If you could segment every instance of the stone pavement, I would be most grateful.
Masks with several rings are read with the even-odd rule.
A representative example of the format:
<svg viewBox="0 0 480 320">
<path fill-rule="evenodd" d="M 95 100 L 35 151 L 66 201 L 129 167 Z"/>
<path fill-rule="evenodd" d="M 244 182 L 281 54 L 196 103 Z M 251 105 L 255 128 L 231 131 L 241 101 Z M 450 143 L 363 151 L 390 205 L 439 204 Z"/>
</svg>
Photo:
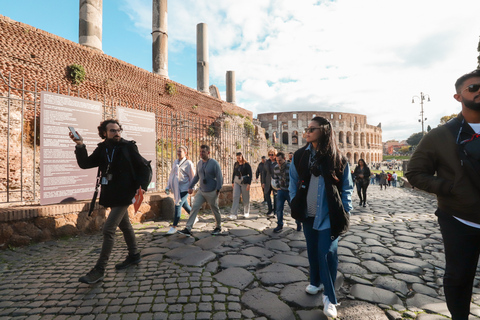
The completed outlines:
<svg viewBox="0 0 480 320">
<path fill-rule="evenodd" d="M 78 279 L 94 265 L 98 257 L 101 243 L 101 235 L 83 236 L 37 244 L 26 247 L 0 252 L 0 319 L 279 319 L 327 319 L 321 310 L 321 295 L 309 296 L 304 291 L 308 281 L 308 264 L 303 233 L 295 231 L 295 222 L 287 215 L 283 233 L 277 234 L 272 232 L 276 222 L 265 218 L 263 205 L 255 203 L 249 218 L 227 221 L 228 208 L 223 208 L 224 220 L 222 236 L 210 236 L 214 223 L 213 216 L 207 211 L 193 229 L 194 237 L 190 238 L 178 234 L 166 237 L 169 222 L 152 222 L 134 225 L 144 260 L 138 266 L 120 271 L 114 271 L 114 263 L 123 260 L 126 254 L 125 245 L 120 232 L 103 282 L 91 286 L 79 283 Z M 442 241 L 434 213 L 436 202 L 432 195 L 403 188 L 380 190 L 378 186 L 372 184 L 368 190 L 368 206 L 353 209 L 351 230 L 339 242 L 339 272 L 336 285 L 339 299 L 338 319 L 413 319 L 428 320 L 448 318 L 442 287 L 444 261 Z M 472 306 L 472 320 L 480 315 L 480 292 L 477 279 Z M 359 203 L 354 194 L 354 205 Z"/>
</svg>

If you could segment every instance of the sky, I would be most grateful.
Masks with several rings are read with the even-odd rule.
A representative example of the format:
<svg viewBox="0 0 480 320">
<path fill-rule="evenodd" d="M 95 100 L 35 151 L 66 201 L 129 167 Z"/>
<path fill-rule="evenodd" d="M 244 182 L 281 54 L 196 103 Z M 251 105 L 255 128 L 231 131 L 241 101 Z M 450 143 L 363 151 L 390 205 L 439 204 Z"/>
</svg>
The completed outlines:
<svg viewBox="0 0 480 320">
<path fill-rule="evenodd" d="M 235 70 L 237 105 L 253 112 L 255 118 L 258 113 L 297 111 L 328 111 L 356 113 L 366 115 L 368 125 L 382 125 L 383 141 L 407 139 L 411 134 L 421 131 L 421 106 L 419 97 L 423 93 L 427 99 L 423 102 L 424 126 L 437 127 L 442 116 L 460 112 L 461 105 L 453 99 L 455 80 L 463 74 L 474 70 L 477 66 L 478 47 L 480 32 L 480 0 L 440 1 L 436 0 L 170 0 L 168 4 L 168 76 L 172 80 L 196 90 L 196 25 L 203 22 L 208 25 L 210 82 L 219 88 L 222 100 L 226 98 L 225 89 L 226 71 Z M 152 0 L 103 0 L 103 53 L 152 72 Z M 0 14 L 78 43 L 78 0 L 0 0 Z"/>
</svg>

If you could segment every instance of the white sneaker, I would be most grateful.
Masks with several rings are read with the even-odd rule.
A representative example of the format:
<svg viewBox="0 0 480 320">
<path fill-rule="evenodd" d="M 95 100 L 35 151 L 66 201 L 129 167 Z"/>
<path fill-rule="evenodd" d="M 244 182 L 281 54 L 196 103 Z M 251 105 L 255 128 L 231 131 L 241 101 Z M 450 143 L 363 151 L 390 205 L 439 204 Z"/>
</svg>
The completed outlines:
<svg viewBox="0 0 480 320">
<path fill-rule="evenodd" d="M 196 224 L 199 220 L 198 215 L 195 219 L 194 224 Z"/>
<path fill-rule="evenodd" d="M 237 219 L 237 215 L 231 214 L 228 216 L 229 220 L 236 220 Z"/>
<path fill-rule="evenodd" d="M 317 294 L 320 290 L 320 287 L 319 287 L 309 284 L 306 288 L 306 290 L 305 288 L 306 293 L 313 295 Z"/>
<path fill-rule="evenodd" d="M 244 213 L 244 218 L 248 218 L 249 217 L 249 213 Z"/>
<path fill-rule="evenodd" d="M 328 317 L 335 318 L 337 317 L 337 313 L 336 306 L 330 302 L 328 296 L 324 295 L 323 294 L 324 311 L 323 309 L 324 314 Z"/>
<path fill-rule="evenodd" d="M 169 235 L 177 233 L 177 229 L 176 228 L 172 226 L 166 234 Z"/>
</svg>

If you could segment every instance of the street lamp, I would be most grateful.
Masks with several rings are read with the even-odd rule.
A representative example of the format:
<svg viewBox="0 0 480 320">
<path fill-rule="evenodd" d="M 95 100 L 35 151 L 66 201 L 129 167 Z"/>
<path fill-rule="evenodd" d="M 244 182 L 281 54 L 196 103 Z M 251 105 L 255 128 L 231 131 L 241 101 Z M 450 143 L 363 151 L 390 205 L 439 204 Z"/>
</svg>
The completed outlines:
<svg viewBox="0 0 480 320">
<path fill-rule="evenodd" d="M 421 108 L 421 112 L 420 113 L 421 119 L 418 121 L 422 123 L 422 137 L 424 134 L 424 121 L 428 120 L 426 119 L 428 118 L 424 118 L 424 116 L 423 103 L 426 98 L 429 99 L 426 101 L 430 102 L 430 98 L 428 94 L 425 94 L 421 92 L 420 95 L 420 97 L 417 96 L 413 96 L 412 99 L 412 103 L 416 102 L 415 101 L 415 98 L 420 99 Z"/>
</svg>

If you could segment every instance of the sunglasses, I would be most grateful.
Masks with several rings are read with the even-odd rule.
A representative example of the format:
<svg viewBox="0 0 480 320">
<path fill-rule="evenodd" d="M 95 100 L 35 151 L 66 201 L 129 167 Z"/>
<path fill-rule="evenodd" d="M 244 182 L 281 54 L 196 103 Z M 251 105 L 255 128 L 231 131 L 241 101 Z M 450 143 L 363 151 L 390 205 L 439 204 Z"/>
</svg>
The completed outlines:
<svg viewBox="0 0 480 320">
<path fill-rule="evenodd" d="M 275 154 L 268 154 L 268 156 L 275 156 Z"/>
<path fill-rule="evenodd" d="M 468 90 L 468 92 L 473 93 L 475 93 L 479 91 L 480 89 L 480 84 L 472 84 L 463 89 L 463 91 Z"/>
<path fill-rule="evenodd" d="M 322 129 L 318 127 L 311 127 L 309 128 L 305 128 L 305 133 L 313 133 L 314 131 L 314 130 L 318 129 Z"/>
<path fill-rule="evenodd" d="M 124 130 L 120 129 L 109 129 L 109 132 L 114 134 L 119 133 L 120 133 Z"/>
</svg>

